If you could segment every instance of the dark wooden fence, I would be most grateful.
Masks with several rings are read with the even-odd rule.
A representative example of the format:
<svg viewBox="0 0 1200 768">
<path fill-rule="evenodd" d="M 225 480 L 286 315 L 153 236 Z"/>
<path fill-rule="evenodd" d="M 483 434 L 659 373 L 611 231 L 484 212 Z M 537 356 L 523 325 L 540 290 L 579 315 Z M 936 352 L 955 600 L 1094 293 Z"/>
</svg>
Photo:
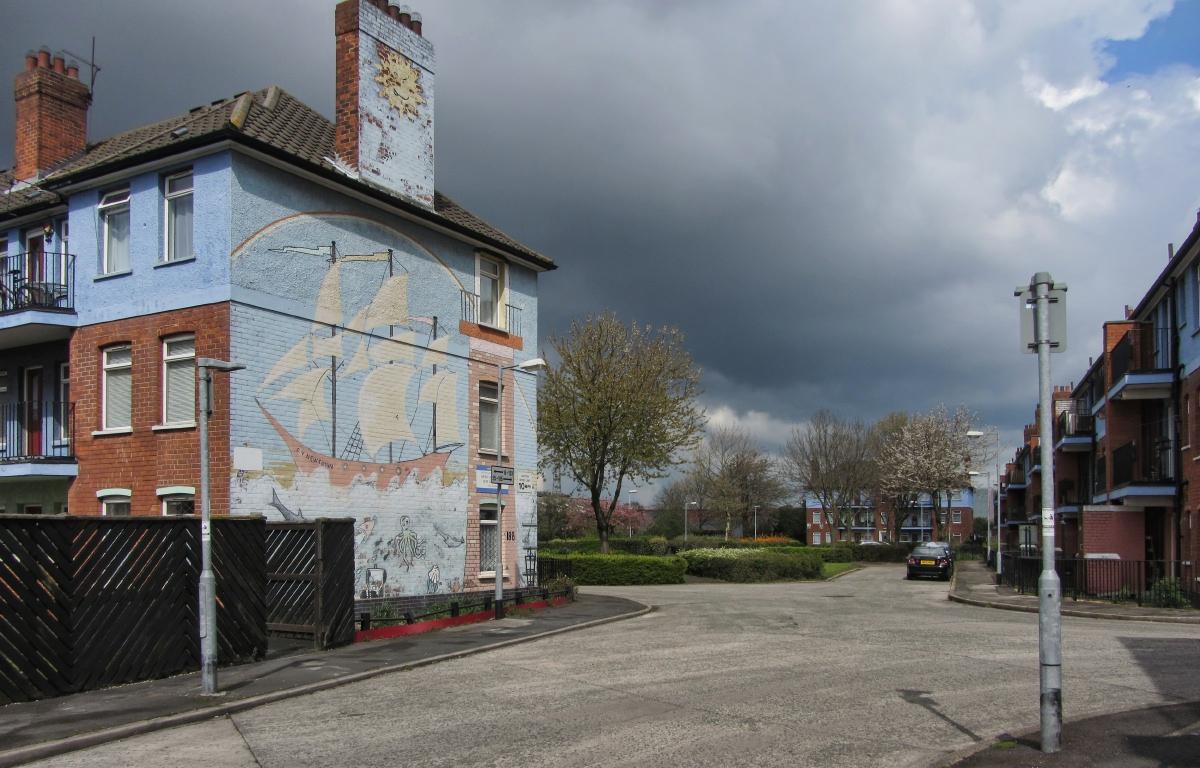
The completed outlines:
<svg viewBox="0 0 1200 768">
<path fill-rule="evenodd" d="M 200 523 L 197 517 L 152 518 L 0 516 L 0 704 L 43 698 L 178 673 L 199 667 L 198 614 L 198 583 L 200 567 Z M 264 657 L 267 648 L 266 619 L 265 521 L 261 518 L 221 518 L 213 521 L 213 562 L 217 588 L 220 663 L 231 663 Z"/>
<path fill-rule="evenodd" d="M 315 649 L 323 649 L 353 642 L 354 633 L 354 521 L 350 519 L 318 519 L 308 522 L 271 522 L 267 524 L 268 631 L 312 637 Z"/>
</svg>

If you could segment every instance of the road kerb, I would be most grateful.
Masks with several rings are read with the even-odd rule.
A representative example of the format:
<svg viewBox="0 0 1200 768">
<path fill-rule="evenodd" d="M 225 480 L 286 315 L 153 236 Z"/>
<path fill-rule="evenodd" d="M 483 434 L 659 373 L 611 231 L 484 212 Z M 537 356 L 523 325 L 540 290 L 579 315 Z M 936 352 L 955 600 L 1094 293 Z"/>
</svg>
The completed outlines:
<svg viewBox="0 0 1200 768">
<path fill-rule="evenodd" d="M 0 768 L 6 768 L 131 737 L 229 715 L 284 700 L 320 692 L 387 674 L 405 671 L 561 634 L 645 615 L 653 608 L 643 604 L 642 608 L 626 613 L 593 620 L 555 629 L 524 637 L 508 639 L 472 648 L 378 668 L 217 705 L 144 720 L 0 752 Z"/>
</svg>

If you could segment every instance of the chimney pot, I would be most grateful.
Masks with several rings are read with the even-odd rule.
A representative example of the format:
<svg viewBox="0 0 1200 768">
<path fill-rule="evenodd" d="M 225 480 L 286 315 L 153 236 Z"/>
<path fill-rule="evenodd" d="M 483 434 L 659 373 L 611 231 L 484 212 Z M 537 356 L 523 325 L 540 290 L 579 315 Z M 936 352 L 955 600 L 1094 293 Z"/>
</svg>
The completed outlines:
<svg viewBox="0 0 1200 768">
<path fill-rule="evenodd" d="M 77 62 L 72 61 L 67 64 L 66 73 L 68 77 L 78 80 L 79 66 Z"/>
<path fill-rule="evenodd" d="M 66 61 L 62 55 L 53 55 L 47 46 L 35 52 L 31 51 L 25 56 L 25 70 L 17 75 L 14 90 L 16 135 L 20 138 L 15 146 L 13 173 L 16 178 L 24 180 L 35 178 L 58 163 L 86 149 L 87 114 L 91 101 L 90 90 L 75 77 L 66 77 Z M 49 76 L 51 69 L 63 77 Z M 71 63 L 77 77 L 77 64 Z"/>
<path fill-rule="evenodd" d="M 65 59 L 61 56 L 53 56 L 53 67 L 54 71 L 61 74 L 65 74 Z"/>
<path fill-rule="evenodd" d="M 407 5 L 398 6 L 398 19 L 402 25 L 411 29 L 411 8 Z"/>
<path fill-rule="evenodd" d="M 50 68 L 51 55 L 49 49 L 43 48 L 37 52 L 37 66 L 40 68 Z"/>
<path fill-rule="evenodd" d="M 399 9 L 393 5 L 389 5 L 387 8 L 387 12 L 388 16 L 394 20 L 399 20 Z"/>
<path fill-rule="evenodd" d="M 411 16 L 410 29 L 420 37 L 422 34 L 422 18 L 420 13 L 413 13 Z"/>
<path fill-rule="evenodd" d="M 26 53 L 25 60 L 25 70 L 28 71 L 34 69 L 37 65 L 37 55 L 35 51 L 30 50 Z"/>
</svg>

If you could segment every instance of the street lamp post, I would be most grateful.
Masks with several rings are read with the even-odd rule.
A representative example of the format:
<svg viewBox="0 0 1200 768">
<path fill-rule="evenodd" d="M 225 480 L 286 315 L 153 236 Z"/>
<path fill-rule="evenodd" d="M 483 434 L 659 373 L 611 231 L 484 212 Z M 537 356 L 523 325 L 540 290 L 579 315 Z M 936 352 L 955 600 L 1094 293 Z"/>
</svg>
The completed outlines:
<svg viewBox="0 0 1200 768">
<path fill-rule="evenodd" d="M 201 501 L 201 570 L 199 582 L 199 625 L 201 660 L 201 678 L 203 695 L 217 694 L 217 675 L 216 670 L 218 653 L 215 590 L 215 579 L 212 569 L 211 540 L 211 511 L 208 442 L 208 424 L 213 404 L 212 389 L 213 371 L 230 372 L 241 370 L 246 366 L 210 358 L 198 358 L 196 363 L 200 385 L 200 407 L 199 438 Z"/>
<path fill-rule="evenodd" d="M 1000 481 L 998 455 L 999 436 L 997 431 L 993 428 L 986 433 L 978 430 L 969 430 L 966 434 L 967 438 L 976 439 L 989 435 L 992 437 L 991 442 L 996 453 L 994 457 L 995 465 L 996 494 L 994 507 L 996 512 L 995 526 L 997 541 L 996 558 L 995 562 L 998 577 L 1001 572 L 999 502 L 999 487 Z M 992 515 L 993 513 L 991 475 L 989 470 L 988 490 L 989 494 L 988 525 L 987 554 L 989 561 L 991 558 Z M 974 472 L 976 475 L 984 473 Z"/>
<path fill-rule="evenodd" d="M 684 529 L 683 534 L 684 542 L 686 545 L 688 532 L 688 514 L 687 516 L 688 507 L 698 507 L 698 501 L 692 501 L 685 504 L 684 513 Z"/>
<path fill-rule="evenodd" d="M 638 490 L 637 488 L 630 488 L 628 494 L 629 492 L 629 504 L 632 512 L 632 507 L 634 503 L 634 499 L 633 497 L 637 494 Z M 633 521 L 632 516 L 629 519 L 629 538 L 632 539 L 632 533 Z"/>
<path fill-rule="evenodd" d="M 503 367 L 498 361 L 497 366 L 497 460 L 502 463 L 504 459 L 503 394 L 504 390 L 503 375 L 506 370 L 517 370 L 533 374 L 540 369 L 547 366 L 543 358 L 534 358 L 524 362 Z M 503 518 L 503 505 L 501 497 L 501 486 L 498 482 L 496 486 L 497 545 L 494 583 L 495 618 L 503 618 L 503 555 L 504 541 Z"/>
<path fill-rule="evenodd" d="M 754 519 L 754 540 L 757 540 L 757 513 L 761 505 L 753 505 Z"/>
</svg>

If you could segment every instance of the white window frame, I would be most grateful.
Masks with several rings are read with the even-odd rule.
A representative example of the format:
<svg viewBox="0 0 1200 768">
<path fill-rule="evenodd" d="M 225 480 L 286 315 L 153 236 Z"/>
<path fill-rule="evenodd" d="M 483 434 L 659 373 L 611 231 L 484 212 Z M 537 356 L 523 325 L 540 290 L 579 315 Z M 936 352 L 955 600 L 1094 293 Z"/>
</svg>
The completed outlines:
<svg viewBox="0 0 1200 768">
<path fill-rule="evenodd" d="M 481 325 L 500 330 L 507 330 L 507 295 L 508 291 L 507 264 L 502 260 L 477 252 L 476 259 L 475 292 L 477 301 L 476 321 Z M 497 293 L 494 322 L 486 322 L 483 316 L 483 270 L 485 264 L 494 266 L 496 271 Z"/>
<path fill-rule="evenodd" d="M 132 380 L 132 343 L 125 342 L 108 346 L 101 349 L 102 365 L 101 410 L 101 431 L 132 431 L 132 393 L 130 405 L 130 424 L 110 426 L 108 422 L 108 407 L 107 396 L 110 371 L 129 370 Z M 130 359 L 129 363 L 115 364 L 109 364 L 109 356 L 113 351 L 128 349 L 130 353 Z"/>
<path fill-rule="evenodd" d="M 96 495 L 100 505 L 100 512 L 102 516 L 132 516 L 131 491 L 125 488 L 107 488 L 97 491 Z M 125 505 L 129 508 L 127 515 L 114 515 L 109 509 L 110 505 Z"/>
<path fill-rule="evenodd" d="M 952 522 L 959 525 L 962 521 L 962 514 L 960 510 L 954 510 L 952 513 Z"/>
<path fill-rule="evenodd" d="M 129 246 L 129 264 L 124 269 L 116 270 L 111 268 L 109 248 L 110 241 L 109 224 L 110 217 L 122 212 L 131 217 L 130 206 L 130 200 L 131 196 L 129 188 L 125 188 L 111 191 L 102 195 L 97 210 L 102 221 L 102 256 L 101 275 L 120 274 L 132 270 L 132 248 Z M 132 221 L 130 217 L 129 236 L 132 240 Z"/>
<path fill-rule="evenodd" d="M 169 512 L 169 504 L 176 502 L 187 501 L 193 503 L 193 509 L 190 515 L 195 515 L 195 496 L 186 494 L 170 494 L 161 497 L 161 512 L 164 517 L 183 516 L 181 515 L 173 514 Z"/>
<path fill-rule="evenodd" d="M 195 409 L 196 393 L 195 361 L 196 357 L 196 338 L 194 333 L 185 333 L 162 338 L 162 364 L 160 373 L 162 385 L 161 416 L 160 426 L 186 427 L 196 425 L 196 413 Z M 192 360 L 192 395 L 190 399 L 193 404 L 191 418 L 184 420 L 169 421 L 167 409 L 169 400 L 168 381 L 168 371 L 171 364 L 188 360 Z M 190 340 L 192 341 L 192 351 L 188 353 L 170 355 L 169 350 L 169 345 L 176 342 Z"/>
<path fill-rule="evenodd" d="M 189 168 L 163 177 L 163 247 L 161 263 L 166 263 L 189 260 L 194 258 L 194 236 L 195 231 L 194 220 L 195 210 L 193 169 Z M 185 255 L 177 255 L 172 253 L 173 242 L 172 233 L 172 217 L 174 202 L 185 197 L 191 197 L 193 206 L 192 242 L 193 252 Z M 171 192 L 170 187 L 172 181 L 184 178 L 190 176 L 190 182 L 186 190 Z"/>
<path fill-rule="evenodd" d="M 820 532 L 812 532 L 812 545 L 820 545 L 821 541 L 820 542 L 821 536 Z"/>
<path fill-rule="evenodd" d="M 70 367 L 68 362 L 61 362 L 59 366 L 58 397 L 58 413 L 55 414 L 56 426 L 55 440 L 58 445 L 68 445 L 71 439 L 70 426 L 70 378 L 69 373 Z"/>
<path fill-rule="evenodd" d="M 821 510 L 812 510 L 812 525 L 821 525 Z"/>
<path fill-rule="evenodd" d="M 824 539 L 826 544 L 832 543 L 832 534 L 829 530 L 824 533 Z"/>
<path fill-rule="evenodd" d="M 478 438 L 478 453 L 498 456 L 503 418 L 499 408 L 499 383 L 481 379 L 477 392 L 478 418 L 477 430 Z M 494 434 L 496 443 L 489 447 L 483 446 L 482 439 L 484 434 L 483 423 L 484 413 L 482 408 L 484 401 L 495 405 L 496 423 Z M 486 386 L 491 386 L 495 388 L 496 398 L 485 397 L 482 390 Z"/>
<path fill-rule="evenodd" d="M 496 531 L 497 543 L 497 558 L 503 563 L 503 542 L 499 534 L 499 525 L 503 507 L 495 502 L 482 502 L 479 506 L 479 564 L 480 570 L 478 574 L 480 579 L 496 579 L 496 570 L 483 570 L 483 557 L 482 553 L 483 533 L 485 526 L 490 527 Z M 490 512 L 495 511 L 495 519 L 489 520 L 484 519 L 485 511 Z"/>
</svg>

